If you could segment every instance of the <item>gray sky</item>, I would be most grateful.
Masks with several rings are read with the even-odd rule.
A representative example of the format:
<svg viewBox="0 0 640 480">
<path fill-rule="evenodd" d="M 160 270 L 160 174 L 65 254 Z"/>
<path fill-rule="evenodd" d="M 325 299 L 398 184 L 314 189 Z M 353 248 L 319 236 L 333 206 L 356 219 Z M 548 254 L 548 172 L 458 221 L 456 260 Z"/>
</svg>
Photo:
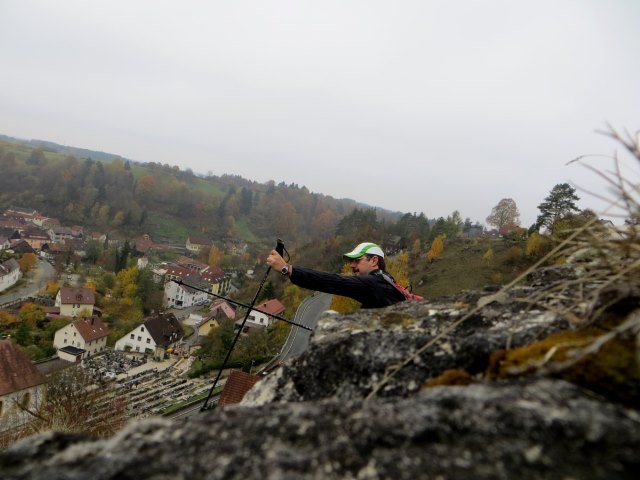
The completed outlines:
<svg viewBox="0 0 640 480">
<path fill-rule="evenodd" d="M 604 193 L 602 182 L 583 166 L 565 163 L 583 154 L 624 155 L 616 143 L 595 131 L 610 125 L 635 133 L 640 127 L 640 0 L 456 0 L 190 1 L 111 1 L 1 0 L 0 5 L 0 133 L 23 138 L 34 138 L 114 153 L 139 161 L 167 163 L 202 173 L 235 174 L 261 182 L 272 180 L 305 185 L 312 191 L 404 212 L 423 212 L 430 217 L 448 216 L 455 210 L 481 224 L 501 198 L 513 198 L 520 209 L 522 224 L 529 227 L 539 213 L 536 207 L 556 183 L 567 182 Z M 579 190 L 581 208 L 603 209 L 594 197 Z M 591 157 L 590 164 L 608 170 L 613 162 L 604 157 Z"/>
</svg>

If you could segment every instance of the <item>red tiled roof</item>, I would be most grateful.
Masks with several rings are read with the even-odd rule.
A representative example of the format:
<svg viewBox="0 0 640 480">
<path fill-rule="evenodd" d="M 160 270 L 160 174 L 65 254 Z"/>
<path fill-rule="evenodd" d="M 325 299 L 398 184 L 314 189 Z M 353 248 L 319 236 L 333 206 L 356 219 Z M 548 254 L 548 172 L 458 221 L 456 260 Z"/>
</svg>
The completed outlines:
<svg viewBox="0 0 640 480">
<path fill-rule="evenodd" d="M 278 315 L 284 311 L 286 307 L 277 299 L 273 299 L 265 302 L 256 306 L 256 309 L 262 312 L 267 313 L 273 315 Z"/>
<path fill-rule="evenodd" d="M 226 405 L 235 404 L 239 403 L 244 397 L 247 392 L 260 380 L 260 376 L 253 375 L 237 370 L 232 370 L 226 382 L 218 402 L 218 407 L 222 407 Z"/>
<path fill-rule="evenodd" d="M 0 340 L 0 396 L 42 384 L 46 382 L 45 376 L 39 372 L 26 355 L 10 340 Z"/>
<path fill-rule="evenodd" d="M 60 290 L 61 300 L 61 304 L 90 304 L 95 305 L 95 292 L 93 289 L 84 287 L 79 288 L 65 287 L 61 287 Z"/>
<path fill-rule="evenodd" d="M 236 313 L 234 308 L 229 303 L 222 299 L 217 299 L 212 302 L 208 310 L 214 315 L 218 313 L 218 312 L 222 312 L 226 317 L 230 319 L 234 319 Z"/>
<path fill-rule="evenodd" d="M 200 271 L 204 271 L 209 269 L 209 265 L 192 258 L 184 256 L 180 256 L 174 263 L 182 267 L 194 270 Z"/>
<path fill-rule="evenodd" d="M 208 283 L 217 283 L 224 279 L 225 275 L 223 271 L 218 268 L 210 270 L 204 271 L 201 275 L 202 279 Z"/>
<path fill-rule="evenodd" d="M 187 240 L 187 242 L 193 245 L 208 246 L 212 245 L 212 241 L 206 237 L 200 236 L 189 236 Z"/>
<path fill-rule="evenodd" d="M 99 339 L 108 336 L 109 332 L 108 329 L 99 317 L 91 317 L 87 318 L 79 319 L 74 322 L 74 326 L 78 331 L 84 340 L 87 342 Z"/>
</svg>

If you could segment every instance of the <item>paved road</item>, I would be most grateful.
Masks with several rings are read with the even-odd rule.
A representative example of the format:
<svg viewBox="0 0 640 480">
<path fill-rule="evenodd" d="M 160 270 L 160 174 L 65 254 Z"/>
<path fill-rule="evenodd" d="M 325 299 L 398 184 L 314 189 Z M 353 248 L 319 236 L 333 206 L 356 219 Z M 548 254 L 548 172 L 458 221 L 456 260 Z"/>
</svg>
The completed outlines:
<svg viewBox="0 0 640 480">
<path fill-rule="evenodd" d="M 294 321 L 298 323 L 314 329 L 322 313 L 329 308 L 332 299 L 332 295 L 321 293 L 318 293 L 306 298 L 300 305 L 296 313 Z M 279 355 L 271 364 L 278 363 L 297 356 L 304 352 L 307 348 L 309 343 L 309 339 L 312 332 L 294 326 Z"/>
<path fill-rule="evenodd" d="M 56 275 L 54 267 L 46 261 L 38 257 L 37 262 L 35 267 L 23 277 L 23 284 L 19 287 L 11 290 L 10 292 L 0 296 L 0 305 L 21 299 L 32 297 L 37 295 L 41 289 L 45 287 L 48 280 Z"/>
</svg>

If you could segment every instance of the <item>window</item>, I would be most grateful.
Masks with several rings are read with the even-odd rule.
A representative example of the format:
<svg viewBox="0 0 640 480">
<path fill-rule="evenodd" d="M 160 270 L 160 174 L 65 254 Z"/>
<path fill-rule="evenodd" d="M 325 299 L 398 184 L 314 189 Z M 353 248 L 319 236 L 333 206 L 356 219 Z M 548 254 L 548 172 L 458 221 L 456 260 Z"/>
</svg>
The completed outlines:
<svg viewBox="0 0 640 480">
<path fill-rule="evenodd" d="M 151 343 L 151 339 L 149 338 L 147 338 L 146 341 L 147 344 L 150 344 Z"/>
<path fill-rule="evenodd" d="M 142 341 L 142 337 L 140 336 L 138 336 L 137 339 L 138 341 Z"/>
<path fill-rule="evenodd" d="M 64 341 L 65 345 L 67 343 L 67 339 L 65 337 Z"/>
<path fill-rule="evenodd" d="M 144 332 L 144 328 L 145 327 L 141 326 L 141 332 Z"/>
<path fill-rule="evenodd" d="M 135 339 L 135 335 L 133 333 L 131 334 L 130 335 L 130 339 Z"/>
</svg>

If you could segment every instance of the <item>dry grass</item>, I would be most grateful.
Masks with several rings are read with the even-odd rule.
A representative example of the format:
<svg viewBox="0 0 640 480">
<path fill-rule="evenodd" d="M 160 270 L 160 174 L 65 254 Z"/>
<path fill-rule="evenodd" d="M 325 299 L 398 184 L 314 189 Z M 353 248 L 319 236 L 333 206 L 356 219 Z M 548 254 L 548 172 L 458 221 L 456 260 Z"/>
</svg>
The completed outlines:
<svg viewBox="0 0 640 480">
<path fill-rule="evenodd" d="M 613 398 L 635 402 L 640 394 L 636 385 L 640 385 L 640 179 L 625 178 L 622 174 L 619 162 L 616 155 L 613 170 L 604 172 L 587 165 L 589 169 L 606 181 L 610 188 L 610 198 L 593 193 L 598 198 L 607 200 L 609 207 L 603 214 L 625 218 L 625 225 L 617 226 L 602 222 L 596 217 L 568 234 L 564 240 L 526 272 L 503 287 L 499 293 L 505 293 L 529 275 L 537 273 L 542 265 L 566 263 L 570 276 L 553 281 L 541 282 L 532 294 L 516 300 L 531 307 L 542 308 L 564 316 L 576 331 L 582 330 L 578 341 L 567 342 L 561 334 L 557 343 L 552 340 L 524 351 L 503 352 L 494 360 L 493 375 L 496 368 L 504 372 L 499 376 L 544 375 L 572 377 L 575 373 L 590 368 L 597 372 L 576 382 L 608 394 Z M 402 362 L 389 366 L 382 379 L 374 387 L 367 400 L 373 398 L 392 377 L 465 321 L 480 311 L 483 307 L 477 306 L 417 350 Z M 629 135 L 623 137 L 611 128 L 606 134 L 623 146 L 640 167 L 640 144 Z M 622 367 L 613 359 L 626 358 Z M 510 363 L 510 368 L 501 368 L 500 362 Z M 591 336 L 594 326 L 599 334 Z M 582 163 L 582 157 L 573 161 Z"/>
</svg>

